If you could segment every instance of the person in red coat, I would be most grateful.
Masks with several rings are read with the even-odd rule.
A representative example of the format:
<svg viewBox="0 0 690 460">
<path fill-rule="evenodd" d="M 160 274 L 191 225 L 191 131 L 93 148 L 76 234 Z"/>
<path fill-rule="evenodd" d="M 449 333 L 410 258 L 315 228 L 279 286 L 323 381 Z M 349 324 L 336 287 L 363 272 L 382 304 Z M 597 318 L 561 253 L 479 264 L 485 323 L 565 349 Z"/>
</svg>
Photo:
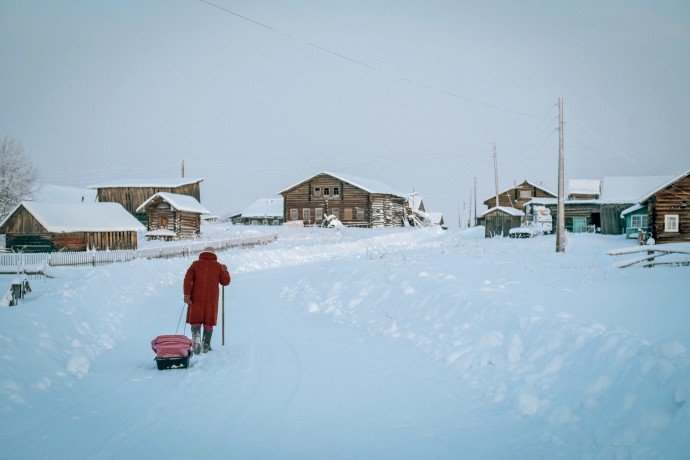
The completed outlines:
<svg viewBox="0 0 690 460">
<path fill-rule="evenodd" d="M 205 353 L 212 350 L 210 345 L 213 328 L 217 324 L 219 289 L 219 285 L 226 286 L 230 284 L 231 278 L 227 266 L 218 262 L 217 257 L 213 248 L 208 247 L 199 255 L 199 259 L 193 262 L 186 272 L 183 285 L 184 293 L 184 301 L 188 306 L 186 320 L 191 326 L 195 354 L 199 354 L 202 348 L 201 337 L 201 329 L 203 326 L 203 352 Z"/>
</svg>

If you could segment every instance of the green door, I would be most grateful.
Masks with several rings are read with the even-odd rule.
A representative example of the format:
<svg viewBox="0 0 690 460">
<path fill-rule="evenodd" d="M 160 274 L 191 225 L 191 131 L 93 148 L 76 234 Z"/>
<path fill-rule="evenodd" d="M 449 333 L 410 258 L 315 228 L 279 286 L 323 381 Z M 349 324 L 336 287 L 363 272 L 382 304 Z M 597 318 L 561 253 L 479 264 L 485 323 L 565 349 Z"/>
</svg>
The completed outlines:
<svg viewBox="0 0 690 460">
<path fill-rule="evenodd" d="M 573 232 L 576 233 L 586 232 L 587 228 L 587 218 L 585 217 L 574 217 L 573 220 Z"/>
</svg>

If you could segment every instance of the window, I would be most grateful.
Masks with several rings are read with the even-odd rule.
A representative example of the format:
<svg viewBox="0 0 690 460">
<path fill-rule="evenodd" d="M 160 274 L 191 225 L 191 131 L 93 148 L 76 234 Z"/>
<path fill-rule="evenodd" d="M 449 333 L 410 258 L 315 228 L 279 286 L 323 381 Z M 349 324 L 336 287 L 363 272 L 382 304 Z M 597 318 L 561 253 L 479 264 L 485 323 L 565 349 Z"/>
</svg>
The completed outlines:
<svg viewBox="0 0 690 460">
<path fill-rule="evenodd" d="M 333 214 L 336 218 L 340 219 L 339 208 L 333 208 L 332 211 L 332 216 Z"/>
<path fill-rule="evenodd" d="M 168 221 L 167 217 L 163 216 L 160 216 L 159 223 L 159 228 L 162 229 L 166 229 L 167 227 Z"/>
<path fill-rule="evenodd" d="M 356 210 L 357 220 L 362 221 L 366 218 L 365 217 L 364 208 L 356 208 Z"/>
<path fill-rule="evenodd" d="M 310 220 L 310 209 L 308 208 L 304 208 L 303 211 L 303 220 L 308 221 Z"/>
<path fill-rule="evenodd" d="M 314 217 L 316 221 L 319 221 L 323 219 L 323 209 L 321 208 L 316 208 L 315 210 Z"/>
<path fill-rule="evenodd" d="M 290 220 L 298 220 L 298 209 L 291 209 L 290 212 Z"/>
<path fill-rule="evenodd" d="M 530 190 L 520 190 L 519 193 L 519 197 L 522 198 L 530 198 L 532 195 L 532 191 Z"/>
<path fill-rule="evenodd" d="M 320 197 L 321 195 L 321 188 L 319 187 L 314 187 L 313 190 L 313 196 L 316 197 Z"/>
<path fill-rule="evenodd" d="M 631 228 L 647 228 L 648 224 L 648 216 L 646 215 L 634 215 L 632 216 L 631 217 Z"/>
<path fill-rule="evenodd" d="M 664 227 L 664 231 L 669 232 L 678 232 L 679 230 L 679 215 L 666 215 L 665 218 L 664 223 L 665 223 Z"/>
<path fill-rule="evenodd" d="M 340 188 L 338 187 L 333 187 L 333 196 L 335 197 L 339 197 L 340 195 Z"/>
<path fill-rule="evenodd" d="M 330 196 L 330 188 L 328 187 L 324 187 L 323 190 L 323 197 Z"/>
</svg>

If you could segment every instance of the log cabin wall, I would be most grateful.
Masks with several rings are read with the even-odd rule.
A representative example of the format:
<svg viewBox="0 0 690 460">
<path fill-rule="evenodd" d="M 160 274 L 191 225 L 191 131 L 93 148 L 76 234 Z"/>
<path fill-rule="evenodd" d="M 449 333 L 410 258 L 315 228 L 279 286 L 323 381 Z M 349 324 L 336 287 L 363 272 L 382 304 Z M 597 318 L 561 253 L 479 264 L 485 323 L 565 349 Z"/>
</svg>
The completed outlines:
<svg viewBox="0 0 690 460">
<path fill-rule="evenodd" d="M 376 226 L 403 226 L 403 214 L 404 198 L 390 195 L 372 194 L 365 190 L 327 174 L 320 174 L 282 193 L 284 200 L 284 221 L 302 220 L 305 225 L 320 225 L 327 215 L 334 214 L 345 226 L 371 227 Z"/>
<path fill-rule="evenodd" d="M 659 191 L 648 200 L 648 217 L 649 227 L 653 237 L 658 244 L 690 241 L 690 175 L 680 179 L 664 189 Z M 678 228 L 677 232 L 665 230 L 666 216 L 677 216 Z"/>
<path fill-rule="evenodd" d="M 201 222 L 200 214 L 191 212 L 179 211 L 172 208 L 170 204 L 165 201 L 161 200 L 154 203 L 147 205 L 147 213 L 148 223 L 147 227 L 149 231 L 164 229 L 174 232 L 178 238 L 185 239 L 194 238 L 200 234 Z"/>
</svg>

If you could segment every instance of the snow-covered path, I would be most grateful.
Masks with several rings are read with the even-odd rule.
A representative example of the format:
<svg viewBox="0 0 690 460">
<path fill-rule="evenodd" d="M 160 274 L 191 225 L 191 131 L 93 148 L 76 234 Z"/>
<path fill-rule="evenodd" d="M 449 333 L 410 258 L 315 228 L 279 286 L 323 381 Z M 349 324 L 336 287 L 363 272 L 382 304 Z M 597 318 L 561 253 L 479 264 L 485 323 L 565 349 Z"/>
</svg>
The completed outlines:
<svg viewBox="0 0 690 460">
<path fill-rule="evenodd" d="M 3 346 L 0 391 L 3 422 L 1 459 L 46 458 L 82 459 L 183 458 L 204 454 L 213 458 L 347 459 L 356 458 L 683 458 L 690 445 L 690 372 L 686 268 L 624 271 L 612 268 L 604 250 L 628 242 L 589 235 L 571 239 L 567 255 L 552 255 L 553 240 L 486 240 L 475 235 L 409 231 L 336 233 L 319 230 L 302 234 L 286 231 L 277 244 L 219 254 L 233 272 L 233 283 L 226 290 L 226 346 L 221 346 L 221 327 L 215 330 L 213 353 L 194 357 L 188 370 L 157 371 L 149 341 L 159 334 L 174 333 L 182 310 L 181 279 L 191 259 L 140 261 L 91 269 L 63 269 L 55 279 L 34 282 L 34 291 L 20 307 L 0 311 L 0 340 Z M 665 301 L 649 317 L 647 305 L 658 297 L 650 287 L 661 289 Z"/>
</svg>

